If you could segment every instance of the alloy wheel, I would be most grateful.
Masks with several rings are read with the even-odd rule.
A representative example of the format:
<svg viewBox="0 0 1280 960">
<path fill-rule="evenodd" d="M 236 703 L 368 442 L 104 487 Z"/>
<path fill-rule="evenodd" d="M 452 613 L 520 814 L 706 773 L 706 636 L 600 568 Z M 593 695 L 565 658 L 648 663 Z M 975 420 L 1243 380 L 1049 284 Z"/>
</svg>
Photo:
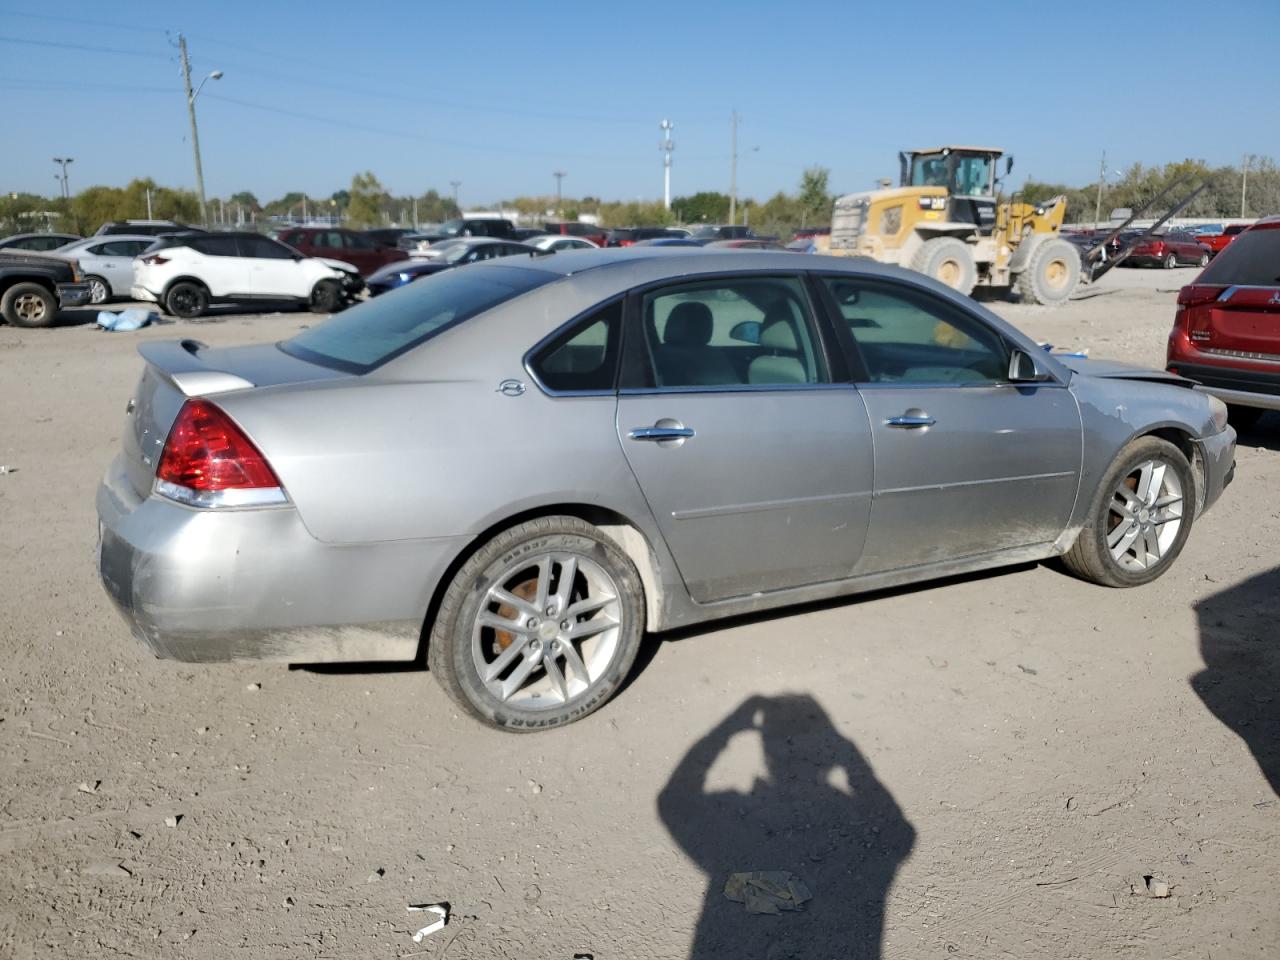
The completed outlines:
<svg viewBox="0 0 1280 960">
<path fill-rule="evenodd" d="M 1108 514 L 1106 544 L 1111 556 L 1120 567 L 1135 572 L 1149 570 L 1160 563 L 1177 540 L 1183 517 L 1184 494 L 1177 470 L 1163 460 L 1151 459 L 1136 465 L 1121 481 L 1112 494 Z"/>
<path fill-rule="evenodd" d="M 475 618 L 472 630 L 472 662 L 487 691 L 501 702 L 528 710 L 557 708 L 586 693 L 607 670 L 614 657 L 622 635 L 622 607 L 616 582 L 603 566 L 581 554 L 554 552 L 521 559 L 491 581 Z"/>
<path fill-rule="evenodd" d="M 105 284 L 101 279 L 94 278 L 89 281 L 90 293 L 90 301 L 94 304 L 100 304 L 106 301 L 108 297 L 108 292 Z"/>
</svg>

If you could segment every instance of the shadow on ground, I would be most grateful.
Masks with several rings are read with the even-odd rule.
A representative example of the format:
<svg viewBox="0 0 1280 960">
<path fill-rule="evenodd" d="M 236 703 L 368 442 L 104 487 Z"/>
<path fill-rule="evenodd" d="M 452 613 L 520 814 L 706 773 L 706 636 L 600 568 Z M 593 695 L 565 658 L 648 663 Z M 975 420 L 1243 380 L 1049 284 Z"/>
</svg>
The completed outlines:
<svg viewBox="0 0 1280 960">
<path fill-rule="evenodd" d="M 1196 603 L 1201 649 L 1206 668 L 1191 679 L 1191 686 L 1214 715 L 1246 743 L 1275 794 L 1280 795 L 1280 566 Z"/>
<path fill-rule="evenodd" d="M 886 898 L 898 867 L 914 846 L 915 831 L 852 741 L 840 735 L 823 709 L 808 694 L 749 698 L 689 750 L 657 799 L 660 816 L 674 839 L 707 876 L 707 887 L 690 956 L 692 960 L 733 960 L 835 957 L 869 959 L 880 957 Z M 725 883 L 733 873 L 785 870 L 800 879 L 813 897 L 798 910 L 759 916 L 725 895 Z M 747 791 L 711 789 L 707 779 L 712 766 L 737 735 L 759 736 L 768 773 Z"/>
</svg>

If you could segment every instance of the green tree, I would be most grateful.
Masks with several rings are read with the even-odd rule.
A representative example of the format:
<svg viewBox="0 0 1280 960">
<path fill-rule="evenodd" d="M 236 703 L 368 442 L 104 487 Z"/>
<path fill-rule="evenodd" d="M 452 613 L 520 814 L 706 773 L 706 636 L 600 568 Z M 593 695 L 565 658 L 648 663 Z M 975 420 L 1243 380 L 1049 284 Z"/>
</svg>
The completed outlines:
<svg viewBox="0 0 1280 960">
<path fill-rule="evenodd" d="M 706 223 L 719 224 L 727 222 L 730 202 L 730 198 L 725 194 L 714 191 L 702 191 L 692 195 L 672 198 L 672 209 L 683 223 Z"/>
<path fill-rule="evenodd" d="M 829 191 L 829 169 L 816 165 L 805 169 L 802 175 L 798 200 L 806 225 L 829 223 L 831 219 L 831 211 L 834 200 Z"/>
<path fill-rule="evenodd" d="M 234 194 L 229 198 L 228 202 L 234 204 L 238 204 L 252 211 L 257 211 L 262 208 L 255 194 L 250 191 L 241 191 Z"/>
<path fill-rule="evenodd" d="M 358 229 L 376 226 L 381 222 L 383 210 L 391 201 L 390 196 L 375 175 L 370 170 L 353 176 L 349 192 L 349 199 L 346 209 L 346 219 L 351 226 Z"/>
</svg>

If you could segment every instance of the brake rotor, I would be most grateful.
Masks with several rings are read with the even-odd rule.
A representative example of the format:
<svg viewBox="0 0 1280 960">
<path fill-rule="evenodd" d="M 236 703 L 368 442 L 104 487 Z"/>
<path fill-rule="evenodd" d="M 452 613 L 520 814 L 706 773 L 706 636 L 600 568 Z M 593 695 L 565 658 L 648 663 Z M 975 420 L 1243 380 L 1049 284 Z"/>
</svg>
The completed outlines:
<svg viewBox="0 0 1280 960">
<path fill-rule="evenodd" d="M 537 592 L 537 579 L 536 575 L 510 589 L 511 594 L 521 599 L 531 603 L 535 600 Z M 498 648 L 504 651 L 515 641 L 515 635 L 508 631 L 494 629 L 494 638 Z M 506 603 L 499 605 L 496 612 L 500 617 L 514 621 L 519 617 L 520 611 Z"/>
</svg>

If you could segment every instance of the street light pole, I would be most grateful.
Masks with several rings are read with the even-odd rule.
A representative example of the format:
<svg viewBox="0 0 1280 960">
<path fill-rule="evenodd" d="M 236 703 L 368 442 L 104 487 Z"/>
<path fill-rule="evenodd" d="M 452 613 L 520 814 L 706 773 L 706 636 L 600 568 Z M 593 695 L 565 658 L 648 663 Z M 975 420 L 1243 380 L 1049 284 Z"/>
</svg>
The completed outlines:
<svg viewBox="0 0 1280 960">
<path fill-rule="evenodd" d="M 69 200 L 69 182 L 67 170 L 68 165 L 74 162 L 74 158 L 64 158 L 54 157 L 53 161 L 61 166 L 61 174 L 59 178 L 61 183 L 63 199 Z"/>
<path fill-rule="evenodd" d="M 562 180 L 567 174 L 563 171 L 553 171 L 553 175 L 556 179 L 556 198 L 557 196 L 556 213 L 557 218 L 562 217 Z"/>
<path fill-rule="evenodd" d="M 459 195 L 458 191 L 462 181 L 456 180 L 451 180 L 450 184 L 452 188 L 455 207 L 458 213 L 461 214 L 461 210 L 459 202 Z"/>
<path fill-rule="evenodd" d="M 737 135 L 738 117 L 735 109 L 731 116 L 731 173 L 730 196 L 730 225 L 736 225 L 737 188 L 736 181 L 737 159 Z"/>
<path fill-rule="evenodd" d="M 190 64 L 185 36 L 180 33 L 178 37 L 184 90 L 187 100 L 192 139 L 201 223 L 204 227 L 208 225 L 207 207 L 195 109 L 195 101 L 205 82 L 210 79 L 219 80 L 223 75 L 222 71 L 216 70 L 207 75 L 193 92 L 191 83 Z"/>
</svg>

